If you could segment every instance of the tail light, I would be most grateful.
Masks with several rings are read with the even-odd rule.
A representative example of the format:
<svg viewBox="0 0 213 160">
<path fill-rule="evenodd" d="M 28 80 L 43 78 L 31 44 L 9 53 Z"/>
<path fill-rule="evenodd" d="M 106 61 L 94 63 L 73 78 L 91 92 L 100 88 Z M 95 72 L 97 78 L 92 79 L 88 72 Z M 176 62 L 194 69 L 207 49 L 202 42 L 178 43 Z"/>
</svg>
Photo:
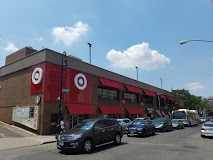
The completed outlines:
<svg viewBox="0 0 213 160">
<path fill-rule="evenodd" d="M 201 128 L 201 130 L 205 130 L 205 128 Z"/>
</svg>

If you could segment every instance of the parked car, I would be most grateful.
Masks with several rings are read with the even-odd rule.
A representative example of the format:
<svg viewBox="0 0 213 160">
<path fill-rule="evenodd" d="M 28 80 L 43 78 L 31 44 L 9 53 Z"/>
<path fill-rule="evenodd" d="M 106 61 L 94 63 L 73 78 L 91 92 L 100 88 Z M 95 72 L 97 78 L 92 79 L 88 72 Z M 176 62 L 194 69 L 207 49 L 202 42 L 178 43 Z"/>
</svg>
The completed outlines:
<svg viewBox="0 0 213 160">
<path fill-rule="evenodd" d="M 181 120 L 177 119 L 173 119 L 172 122 L 172 127 L 176 129 L 184 129 L 184 124 Z"/>
<path fill-rule="evenodd" d="M 136 120 L 133 124 L 127 127 L 127 134 L 128 138 L 130 136 L 146 136 L 151 134 L 152 135 L 156 134 L 155 133 L 155 126 L 152 122 L 151 120 Z"/>
<path fill-rule="evenodd" d="M 121 143 L 121 139 L 123 135 L 121 126 L 116 119 L 88 119 L 83 121 L 78 125 L 72 129 L 61 134 L 57 137 L 57 147 L 59 150 L 66 151 L 74 151 L 74 150 L 78 151 L 82 151 L 85 153 L 89 153 L 95 146 L 109 142 L 114 141 L 115 144 L 119 144 Z"/>
<path fill-rule="evenodd" d="M 204 123 L 207 121 L 205 117 L 200 117 L 201 122 Z"/>
<path fill-rule="evenodd" d="M 122 127 L 124 133 L 126 133 L 127 129 L 128 126 L 132 124 L 132 121 L 130 119 L 126 118 L 122 119 L 117 119 L 117 120 L 120 124 Z"/>
<path fill-rule="evenodd" d="M 166 132 L 164 131 L 172 130 L 172 122 L 170 118 L 157 118 L 153 120 L 153 122 L 155 126 L 156 131 L 163 131 Z"/>
<path fill-rule="evenodd" d="M 203 124 L 201 130 L 201 137 L 209 136 L 213 137 L 213 122 L 207 122 Z"/>
<path fill-rule="evenodd" d="M 150 117 L 137 117 L 139 118 L 135 118 L 133 122 L 135 122 L 137 120 L 151 120 Z"/>
</svg>

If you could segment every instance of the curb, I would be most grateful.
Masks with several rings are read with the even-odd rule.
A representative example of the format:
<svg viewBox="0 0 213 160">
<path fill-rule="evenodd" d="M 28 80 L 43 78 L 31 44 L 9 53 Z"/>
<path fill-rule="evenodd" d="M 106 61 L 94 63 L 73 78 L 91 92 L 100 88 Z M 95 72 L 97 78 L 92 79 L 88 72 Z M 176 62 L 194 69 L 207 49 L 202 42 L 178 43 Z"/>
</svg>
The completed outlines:
<svg viewBox="0 0 213 160">
<path fill-rule="evenodd" d="M 53 141 L 49 141 L 40 143 L 40 145 L 42 145 L 51 143 L 55 143 L 57 141 L 55 140 Z"/>
</svg>

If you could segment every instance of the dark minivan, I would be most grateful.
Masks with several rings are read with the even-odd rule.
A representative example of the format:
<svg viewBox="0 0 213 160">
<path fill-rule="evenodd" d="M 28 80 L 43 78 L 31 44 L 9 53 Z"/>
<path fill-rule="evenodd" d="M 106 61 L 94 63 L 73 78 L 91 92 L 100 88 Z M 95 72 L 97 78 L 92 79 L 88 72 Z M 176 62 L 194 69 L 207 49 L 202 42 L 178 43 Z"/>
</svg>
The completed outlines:
<svg viewBox="0 0 213 160">
<path fill-rule="evenodd" d="M 59 150 L 66 151 L 84 151 L 82 152 L 87 153 L 91 152 L 92 148 L 98 145 L 100 145 L 109 142 L 114 141 L 115 144 L 120 144 L 123 133 L 121 125 L 114 119 L 88 119 L 83 121 L 78 125 L 72 129 L 59 135 L 57 138 L 57 147 Z"/>
<path fill-rule="evenodd" d="M 156 132 L 157 131 L 165 131 L 163 132 L 170 130 L 172 130 L 172 122 L 170 118 L 157 118 L 153 120 L 153 122 L 155 125 Z"/>
</svg>

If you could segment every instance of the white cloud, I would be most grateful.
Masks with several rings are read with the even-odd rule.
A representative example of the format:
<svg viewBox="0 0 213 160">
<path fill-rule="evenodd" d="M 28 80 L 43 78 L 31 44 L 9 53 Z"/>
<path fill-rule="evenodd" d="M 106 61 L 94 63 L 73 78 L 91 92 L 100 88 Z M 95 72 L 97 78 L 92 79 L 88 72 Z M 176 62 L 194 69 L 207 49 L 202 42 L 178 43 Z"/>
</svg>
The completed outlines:
<svg viewBox="0 0 213 160">
<path fill-rule="evenodd" d="M 107 53 L 107 60 L 108 60 L 112 63 L 112 67 L 117 68 L 125 69 L 128 68 L 135 68 L 136 66 L 145 70 L 156 70 L 156 69 L 164 67 L 166 64 L 170 63 L 171 60 L 164 55 L 157 52 L 159 51 L 155 50 L 151 50 L 149 47 L 149 43 L 142 42 L 144 43 L 136 45 L 135 45 L 122 52 L 121 51 L 117 51 L 113 49 Z"/>
<path fill-rule="evenodd" d="M 81 22 L 77 22 L 72 29 L 72 27 L 65 26 L 67 27 L 54 27 L 52 30 L 52 34 L 54 37 L 56 41 L 61 41 L 66 45 L 68 46 L 75 42 L 83 35 L 89 30 L 89 28 L 88 24 L 85 24 Z"/>
<path fill-rule="evenodd" d="M 8 46 L 5 48 L 2 49 L 8 52 L 17 52 L 15 51 L 20 50 L 16 47 L 15 47 L 13 43 L 8 43 Z"/>
<path fill-rule="evenodd" d="M 194 82 L 186 84 L 187 88 L 190 90 L 197 90 L 205 88 L 200 82 Z"/>
</svg>

